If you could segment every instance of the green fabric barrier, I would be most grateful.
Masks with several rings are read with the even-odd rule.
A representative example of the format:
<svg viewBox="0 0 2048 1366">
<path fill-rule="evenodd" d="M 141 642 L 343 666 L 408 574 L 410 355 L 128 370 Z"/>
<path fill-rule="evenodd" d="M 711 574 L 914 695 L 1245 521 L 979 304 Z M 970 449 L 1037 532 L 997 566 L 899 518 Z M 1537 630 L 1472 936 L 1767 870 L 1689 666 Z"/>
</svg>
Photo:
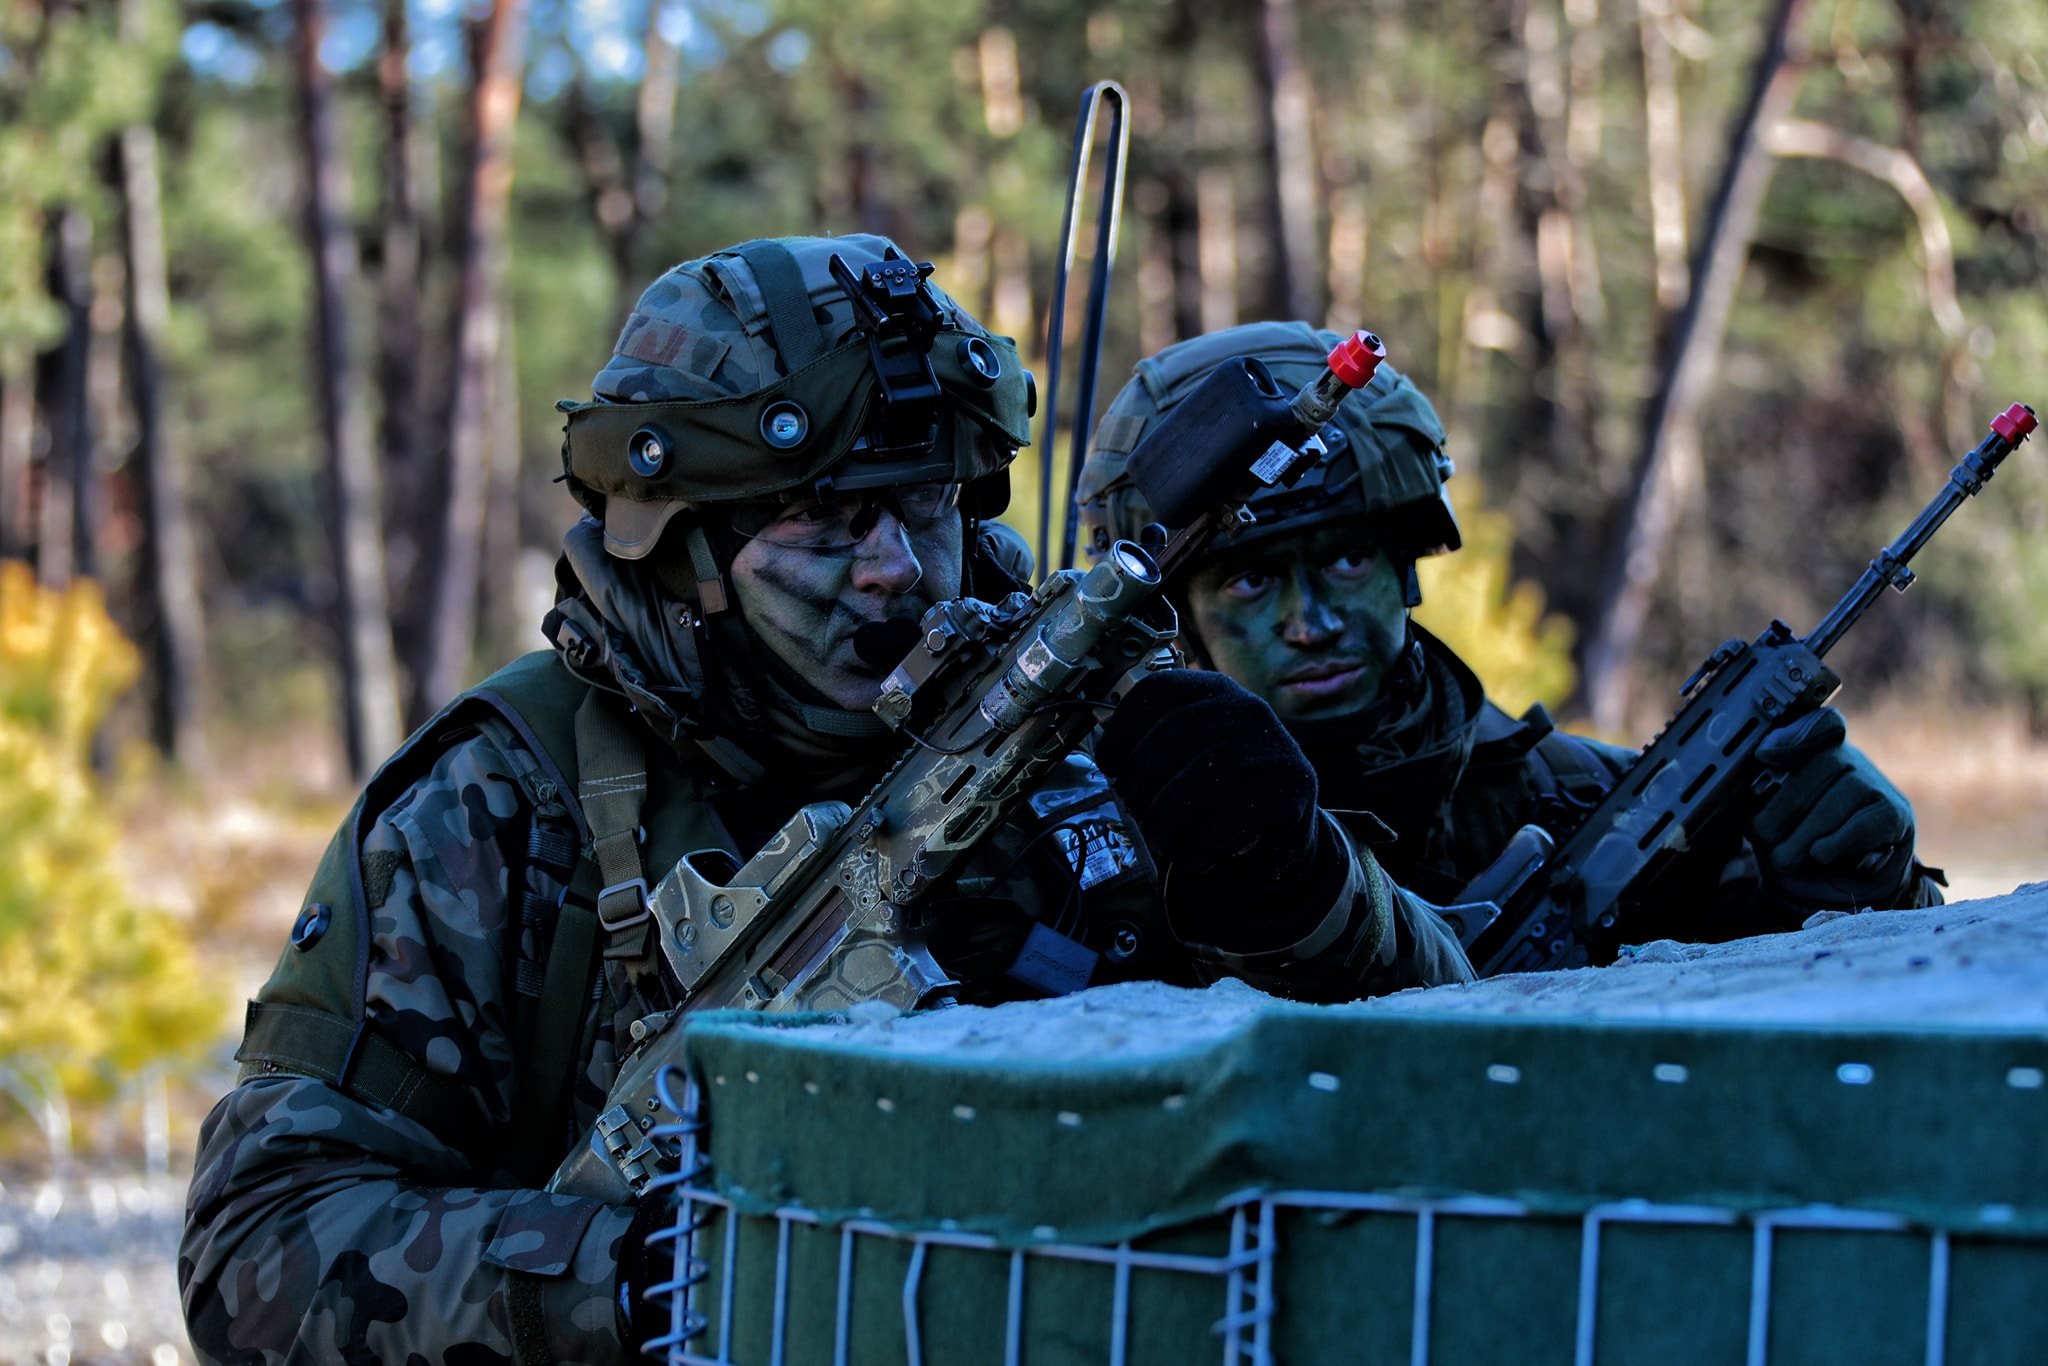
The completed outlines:
<svg viewBox="0 0 2048 1366">
<path fill-rule="evenodd" d="M 1949 1234 L 1948 1360 L 2048 1361 L 2048 1317 L 2034 1311 L 2048 1284 L 2048 1088 L 2027 1084 L 2048 1068 L 2048 1035 L 1980 1031 L 1628 1024 L 1427 1017 L 1275 1004 L 1211 1045 L 1128 1060 L 1008 1062 L 885 1050 L 822 1038 L 796 1021 L 723 1013 L 690 1023 L 685 1050 L 704 1091 L 717 1189 L 738 1208 L 732 1323 L 721 1321 L 725 1218 L 714 1218 L 699 1244 L 713 1280 L 699 1300 L 739 1363 L 775 1360 L 778 1209 L 800 1207 L 820 1222 L 789 1225 L 780 1360 L 832 1361 L 844 1219 L 993 1236 L 999 1249 L 930 1248 L 906 1312 L 909 1245 L 857 1237 L 848 1300 L 853 1362 L 905 1362 L 911 1321 L 928 1361 L 1003 1361 L 1011 1249 L 1082 1242 L 1223 1257 L 1232 1246 L 1218 1203 L 1247 1192 L 1317 1191 L 1519 1200 L 1535 1218 L 1436 1217 L 1427 1325 L 1434 1364 L 1572 1360 L 1579 1325 L 1583 1213 L 1629 1199 L 1748 1213 L 1821 1205 L 1900 1216 L 1913 1227 L 1897 1231 L 1785 1228 L 1774 1234 L 1766 1344 L 1771 1363 L 1926 1361 L 1933 1229 Z M 1418 1219 L 1412 1212 L 1278 1208 L 1274 1220 L 1272 1353 L 1286 1363 L 1410 1361 L 1416 1313 Z M 1597 1362 L 1744 1360 L 1755 1231 L 1739 1222 L 1695 1227 L 1603 1223 L 1597 1262 Z M 1112 1361 L 1113 1269 L 1028 1255 L 1021 1358 L 1032 1365 Z M 1220 1356 L 1221 1278 L 1139 1268 L 1128 1277 L 1127 1361 L 1176 1363 Z"/>
<path fill-rule="evenodd" d="M 1134 1061 L 987 1064 L 810 1040 L 800 1027 L 722 1012 L 691 1023 L 686 1052 L 705 1085 L 720 1189 L 756 1213 L 794 1202 L 834 1220 L 862 1214 L 912 1228 L 958 1227 L 1020 1246 L 1045 1238 L 1108 1243 L 1207 1214 L 1226 1196 L 1252 1188 L 1453 1193 L 1511 1198 L 1560 1214 L 1627 1197 L 1755 1210 L 1819 1203 L 1893 1212 L 1932 1228 L 2041 1236 L 2048 1227 L 2048 1090 L 2009 1084 L 2014 1068 L 2048 1072 L 2048 1036 L 1981 1032 L 1517 1022 L 1382 1014 L 1277 1003 L 1215 1047 Z M 1655 1068 L 1685 1067 L 1685 1082 L 1659 1081 Z M 1867 1083 L 1844 1084 L 1842 1067 L 1869 1069 Z"/>
</svg>

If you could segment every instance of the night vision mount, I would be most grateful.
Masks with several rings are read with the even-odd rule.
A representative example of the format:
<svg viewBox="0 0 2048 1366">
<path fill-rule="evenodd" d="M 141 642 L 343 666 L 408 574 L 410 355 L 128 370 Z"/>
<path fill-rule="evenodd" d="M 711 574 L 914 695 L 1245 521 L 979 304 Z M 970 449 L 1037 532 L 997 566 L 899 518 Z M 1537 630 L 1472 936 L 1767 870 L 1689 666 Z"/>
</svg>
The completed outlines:
<svg viewBox="0 0 2048 1366">
<path fill-rule="evenodd" d="M 892 465 L 891 481 L 902 478 L 902 459 L 938 460 L 941 387 L 929 354 L 946 317 L 926 281 L 935 268 L 928 262 L 912 262 L 891 248 L 882 259 L 866 262 L 857 272 L 838 254 L 830 258 L 829 269 L 852 303 L 857 329 L 865 336 L 877 382 L 876 402 L 852 448 L 853 462 L 885 461 Z M 969 356 L 978 373 L 1000 374 L 1000 361 L 984 342 L 985 357 Z M 843 470 L 833 482 L 842 487 L 855 486 L 860 476 Z"/>
</svg>

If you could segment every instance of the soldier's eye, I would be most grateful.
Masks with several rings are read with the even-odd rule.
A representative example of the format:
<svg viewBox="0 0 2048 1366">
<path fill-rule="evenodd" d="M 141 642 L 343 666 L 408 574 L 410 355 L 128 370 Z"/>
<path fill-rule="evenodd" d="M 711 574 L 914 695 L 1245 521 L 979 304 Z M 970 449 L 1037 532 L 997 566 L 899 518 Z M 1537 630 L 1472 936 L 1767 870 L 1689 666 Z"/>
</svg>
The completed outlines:
<svg viewBox="0 0 2048 1366">
<path fill-rule="evenodd" d="M 1260 571 L 1251 571 L 1233 577 L 1222 584 L 1221 591 L 1224 597 L 1239 601 L 1249 601 L 1257 598 L 1269 591 L 1275 581 L 1274 576 Z"/>
<path fill-rule="evenodd" d="M 1328 568 L 1337 575 L 1352 578 L 1363 577 L 1371 572 L 1379 558 L 1377 552 L 1370 550 L 1355 550 L 1338 555 L 1329 562 Z"/>
<path fill-rule="evenodd" d="M 836 519 L 841 509 L 821 502 L 807 502 L 786 505 L 776 520 L 810 526 L 825 523 Z"/>
</svg>

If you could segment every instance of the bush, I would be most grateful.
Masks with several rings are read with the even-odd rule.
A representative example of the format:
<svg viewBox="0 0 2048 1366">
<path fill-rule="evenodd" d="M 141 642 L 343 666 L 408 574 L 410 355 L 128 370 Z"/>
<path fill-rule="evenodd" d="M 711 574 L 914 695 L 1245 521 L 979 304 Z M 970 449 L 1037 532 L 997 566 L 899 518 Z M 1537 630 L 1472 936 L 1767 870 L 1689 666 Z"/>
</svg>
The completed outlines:
<svg viewBox="0 0 2048 1366">
<path fill-rule="evenodd" d="M 1424 559 L 1417 565 L 1424 599 L 1413 618 L 1457 652 L 1481 678 L 1492 701 L 1513 715 L 1536 701 L 1554 709 L 1570 695 L 1577 679 L 1572 661 L 1573 629 L 1568 619 L 1546 613 L 1542 592 L 1534 583 L 1512 581 L 1510 563 L 1515 530 L 1508 514 L 1482 506 L 1480 490 L 1467 484 L 1458 500 L 1464 545 L 1457 553 Z"/>
<path fill-rule="evenodd" d="M 179 920 L 160 910 L 134 905 L 110 863 L 118 828 L 105 789 L 89 763 L 92 738 L 108 706 L 138 675 L 137 653 L 108 618 L 96 586 L 82 582 L 61 593 L 41 588 L 19 562 L 0 562 L 0 1059 L 30 1059 L 54 1069 L 72 1099 L 91 1100 L 108 1096 L 122 1079 L 154 1063 L 196 1055 L 220 1032 L 221 1004 L 206 989 Z"/>
</svg>

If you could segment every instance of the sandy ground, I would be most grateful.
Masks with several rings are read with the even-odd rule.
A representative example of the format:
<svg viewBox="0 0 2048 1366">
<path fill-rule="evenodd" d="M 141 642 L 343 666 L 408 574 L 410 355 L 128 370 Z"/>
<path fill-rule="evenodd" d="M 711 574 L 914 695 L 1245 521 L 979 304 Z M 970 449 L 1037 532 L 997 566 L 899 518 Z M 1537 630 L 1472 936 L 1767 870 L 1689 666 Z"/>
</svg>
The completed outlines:
<svg viewBox="0 0 2048 1366">
<path fill-rule="evenodd" d="M 1709 946 L 1659 941 L 1638 947 L 1614 967 L 1500 977 L 1476 984 L 1410 991 L 1333 1010 L 1379 1015 L 1405 1013 L 1494 1017 L 1994 1028 L 2048 1033 L 2048 882 L 2006 897 L 1920 911 L 1824 916 L 1800 932 Z M 1199 991 L 1143 982 L 1100 988 L 1077 995 L 992 1009 L 963 1008 L 924 1016 L 896 1017 L 886 1012 L 808 1031 L 813 1037 L 916 1055 L 967 1055 L 979 1060 L 1125 1060 L 1181 1052 L 1227 1036 L 1268 1004 L 1270 999 L 1233 981 Z"/>
<path fill-rule="evenodd" d="M 75 1366 L 90 1363 L 168 1365 L 193 1361 L 179 1314 L 174 1267 L 186 1182 L 178 1177 L 21 1182 L 0 1185 L 0 1363 Z"/>
</svg>

